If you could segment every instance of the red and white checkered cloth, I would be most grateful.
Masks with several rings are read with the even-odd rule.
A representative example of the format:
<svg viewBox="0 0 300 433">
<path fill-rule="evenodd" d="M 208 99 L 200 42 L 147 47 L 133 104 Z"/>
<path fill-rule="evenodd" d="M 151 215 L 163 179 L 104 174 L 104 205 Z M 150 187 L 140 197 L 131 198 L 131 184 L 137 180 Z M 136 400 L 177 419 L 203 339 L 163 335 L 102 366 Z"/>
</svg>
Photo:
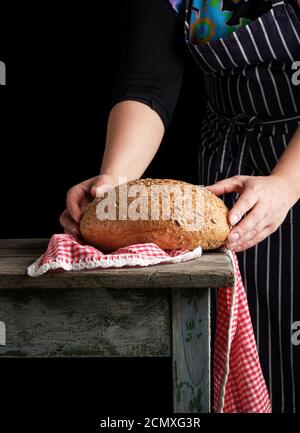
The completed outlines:
<svg viewBox="0 0 300 433">
<path fill-rule="evenodd" d="M 172 250 L 163 250 L 153 243 L 131 245 L 117 250 L 109 254 L 106 254 L 91 246 L 82 243 L 73 236 L 66 234 L 56 234 L 51 237 L 46 252 L 27 269 L 28 275 L 35 277 L 43 274 L 50 270 L 55 270 L 60 269 L 70 271 L 88 270 L 102 268 L 130 266 L 147 266 L 162 263 L 174 263 L 189 260 L 201 256 L 202 252 L 201 246 L 192 251 L 184 249 Z"/>
<path fill-rule="evenodd" d="M 227 251 L 233 263 L 235 271 L 235 281 L 234 286 L 226 289 L 218 288 L 217 313 L 214 358 L 214 412 L 243 413 L 271 413 L 271 404 L 268 392 L 261 368 L 246 296 L 239 269 L 237 257 L 234 253 Z"/>
<path fill-rule="evenodd" d="M 252 326 L 245 292 L 239 270 L 237 258 L 234 253 L 227 251 L 235 270 L 235 282 L 233 287 L 218 290 L 216 333 L 214 348 L 214 412 L 271 413 L 271 406 L 268 392 L 261 369 Z M 131 266 L 146 266 L 161 263 L 172 263 L 190 260 L 201 255 L 203 250 L 199 247 L 192 251 L 184 250 L 163 250 L 153 243 L 127 246 L 109 254 L 105 254 L 90 246 L 82 244 L 75 237 L 64 234 L 53 235 L 45 253 L 28 268 L 28 275 L 35 277 L 52 270 L 84 270 L 100 268 Z"/>
</svg>

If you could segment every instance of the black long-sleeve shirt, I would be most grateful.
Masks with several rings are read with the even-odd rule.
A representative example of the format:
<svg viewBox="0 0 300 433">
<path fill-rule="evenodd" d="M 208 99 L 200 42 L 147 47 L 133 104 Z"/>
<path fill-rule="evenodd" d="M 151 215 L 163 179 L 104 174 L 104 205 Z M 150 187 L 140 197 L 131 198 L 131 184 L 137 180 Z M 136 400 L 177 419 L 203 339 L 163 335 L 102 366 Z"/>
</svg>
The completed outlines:
<svg viewBox="0 0 300 433">
<path fill-rule="evenodd" d="M 176 105 L 182 81 L 184 68 L 184 46 L 181 23 L 167 0 L 127 0 L 123 3 L 122 28 L 121 53 L 119 67 L 111 98 L 111 108 L 118 102 L 125 100 L 134 100 L 142 102 L 148 105 L 160 115 L 166 129 L 170 122 Z"/>
</svg>

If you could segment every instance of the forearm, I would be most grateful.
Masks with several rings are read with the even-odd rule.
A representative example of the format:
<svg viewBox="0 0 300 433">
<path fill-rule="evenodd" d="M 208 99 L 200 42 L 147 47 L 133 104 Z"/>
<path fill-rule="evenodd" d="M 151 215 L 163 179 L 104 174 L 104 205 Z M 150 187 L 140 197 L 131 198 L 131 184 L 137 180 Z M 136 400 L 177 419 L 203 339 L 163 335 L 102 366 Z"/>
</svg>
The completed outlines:
<svg viewBox="0 0 300 433">
<path fill-rule="evenodd" d="M 159 115 L 147 105 L 137 101 L 125 100 L 113 106 L 109 116 L 107 130 L 105 150 L 101 167 L 101 174 L 106 174 L 125 177 L 129 180 L 141 177 L 156 153 L 162 140 L 164 132 L 164 125 Z"/>
<path fill-rule="evenodd" d="M 289 184 L 294 193 L 295 197 L 295 203 L 300 197 L 300 128 L 299 126 L 292 139 L 285 150 L 280 158 L 278 163 L 273 170 L 272 174 L 280 176 L 286 180 Z"/>
</svg>

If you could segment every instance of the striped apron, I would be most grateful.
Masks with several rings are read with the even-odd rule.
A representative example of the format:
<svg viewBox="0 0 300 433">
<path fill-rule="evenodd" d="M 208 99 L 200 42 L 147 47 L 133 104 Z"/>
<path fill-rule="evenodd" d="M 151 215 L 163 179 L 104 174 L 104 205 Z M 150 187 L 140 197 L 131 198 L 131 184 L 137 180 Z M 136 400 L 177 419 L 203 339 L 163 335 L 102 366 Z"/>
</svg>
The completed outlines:
<svg viewBox="0 0 300 433">
<path fill-rule="evenodd" d="M 202 124 L 199 148 L 199 184 L 206 185 L 236 175 L 268 176 L 300 124 L 300 86 L 292 85 L 293 61 L 300 60 L 300 20 L 292 6 L 284 1 L 272 1 L 272 8 L 256 20 L 219 40 L 196 45 L 189 42 L 189 23 L 191 11 L 191 0 L 185 0 L 184 27 L 186 44 L 205 77 L 205 84 L 208 101 L 207 111 Z M 273 412 L 300 412 L 300 201 L 291 210 L 278 230 L 258 245 L 237 254 L 244 282 L 263 371 L 272 401 Z M 236 194 L 223 196 L 228 208 L 232 207 L 237 198 Z"/>
</svg>

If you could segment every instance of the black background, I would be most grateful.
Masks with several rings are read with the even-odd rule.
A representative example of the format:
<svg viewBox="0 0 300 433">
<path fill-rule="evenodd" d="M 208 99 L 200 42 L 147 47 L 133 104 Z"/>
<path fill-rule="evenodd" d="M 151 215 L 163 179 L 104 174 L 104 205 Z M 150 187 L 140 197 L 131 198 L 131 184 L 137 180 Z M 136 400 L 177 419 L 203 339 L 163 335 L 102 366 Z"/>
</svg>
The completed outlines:
<svg viewBox="0 0 300 433">
<path fill-rule="evenodd" d="M 1 217 L 0 237 L 35 237 L 48 236 L 61 230 L 57 219 L 64 208 L 66 191 L 75 184 L 98 174 L 105 140 L 110 96 L 118 64 L 122 33 L 120 24 L 123 0 L 106 4 L 102 1 L 100 11 L 95 1 L 77 5 L 71 4 L 67 7 L 57 3 L 17 10 L 17 16 L 10 10 L 8 17 L 1 15 L 1 39 L 0 60 L 5 61 L 7 66 L 7 86 L 0 88 L 0 118 L 2 201 L 4 205 Z M 159 152 L 144 176 L 174 178 L 197 182 L 195 159 L 200 120 L 204 105 L 203 81 L 188 52 L 186 58 L 186 71 L 182 90 L 172 123 L 167 131 Z"/>
<path fill-rule="evenodd" d="M 7 64 L 7 85 L 0 88 L 1 198 L 0 238 L 47 237 L 62 231 L 58 219 L 65 205 L 66 192 L 73 185 L 99 173 L 105 139 L 110 97 L 118 64 L 122 33 L 119 23 L 123 1 L 112 2 L 41 2 L 6 8 L 1 5 L 0 20 L 0 60 Z M 130 413 L 170 413 L 172 409 L 172 368 L 170 359 L 146 359 L 22 360 L 0 360 L 0 374 L 6 373 L 1 385 L 1 412 L 13 423 L 31 423 L 42 417 L 54 426 L 60 414 L 65 413 L 66 425 L 77 424 L 79 419 L 92 422 L 94 416 L 110 413 L 126 413 L 127 407 Z M 157 156 L 144 176 L 174 178 L 197 182 L 195 160 L 200 121 L 204 105 L 203 83 L 196 67 L 187 53 L 183 87 L 173 121 L 166 134 Z"/>
</svg>

